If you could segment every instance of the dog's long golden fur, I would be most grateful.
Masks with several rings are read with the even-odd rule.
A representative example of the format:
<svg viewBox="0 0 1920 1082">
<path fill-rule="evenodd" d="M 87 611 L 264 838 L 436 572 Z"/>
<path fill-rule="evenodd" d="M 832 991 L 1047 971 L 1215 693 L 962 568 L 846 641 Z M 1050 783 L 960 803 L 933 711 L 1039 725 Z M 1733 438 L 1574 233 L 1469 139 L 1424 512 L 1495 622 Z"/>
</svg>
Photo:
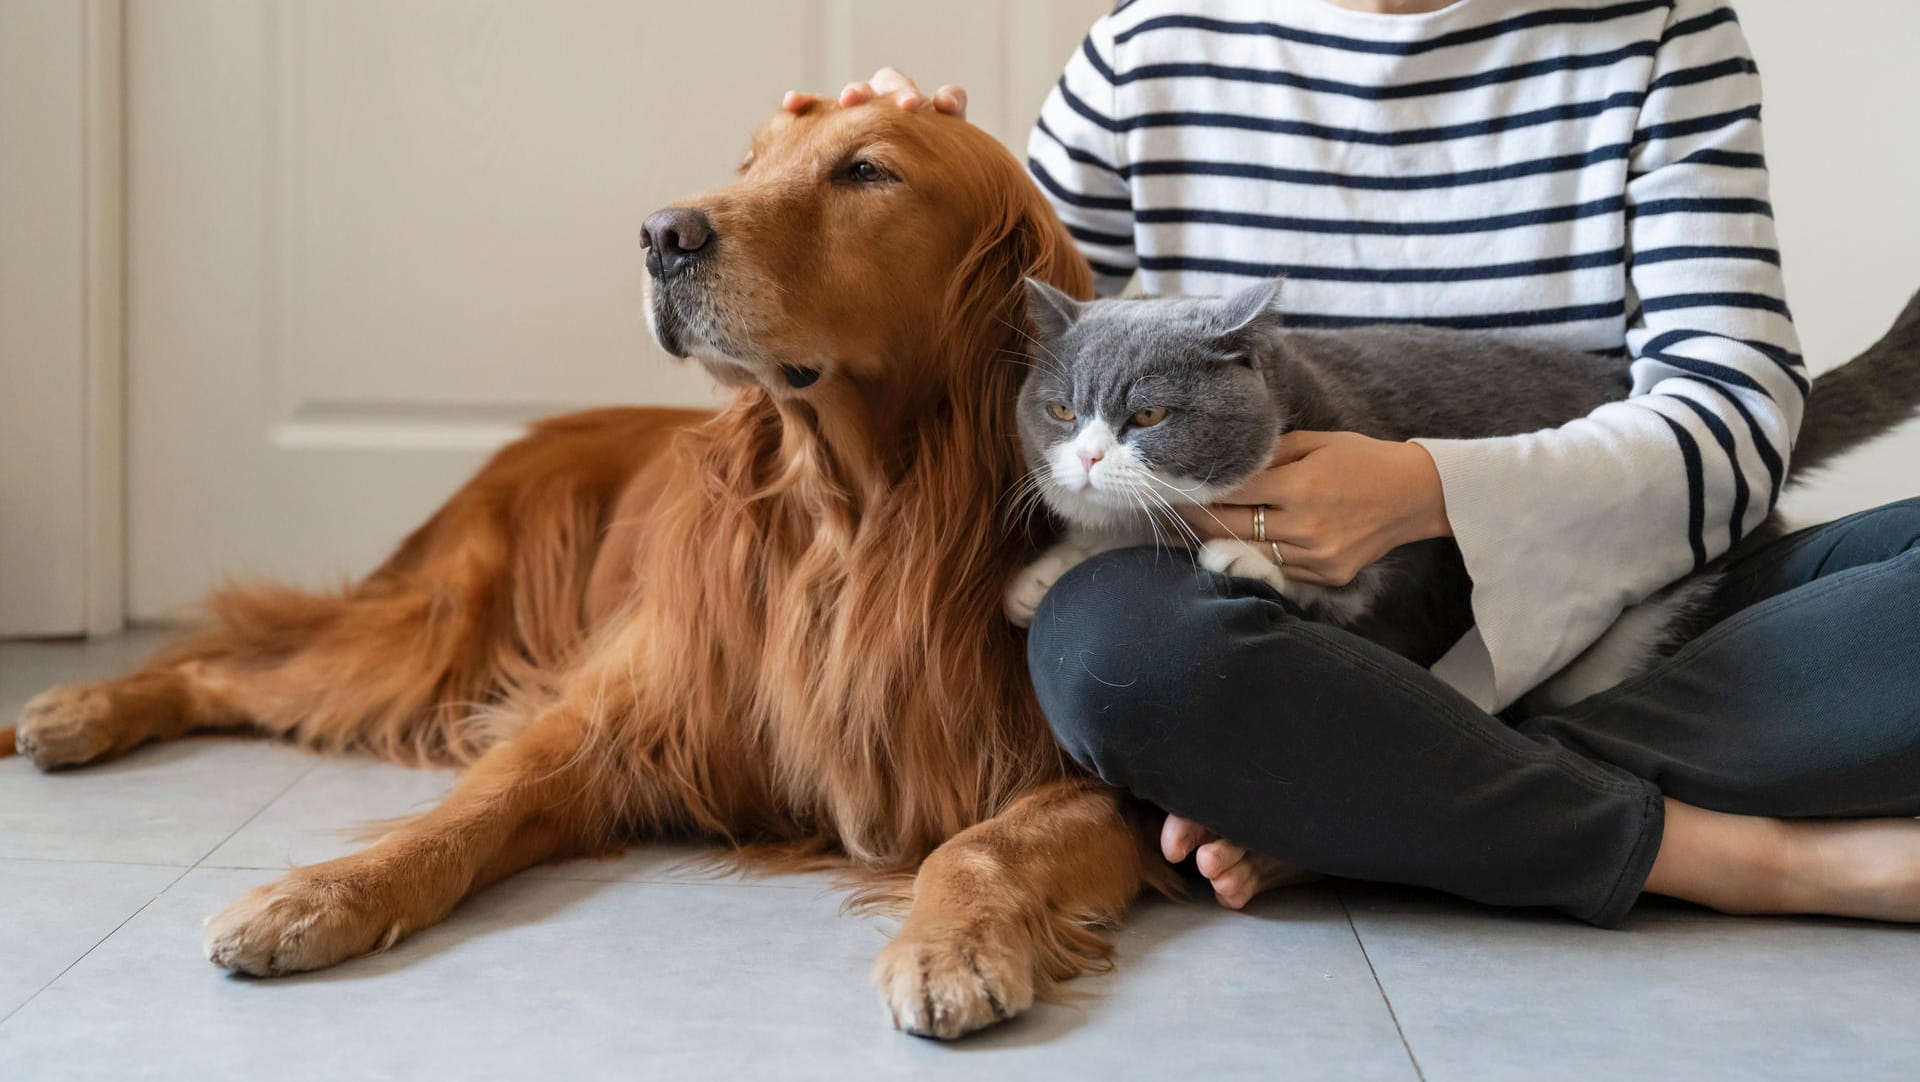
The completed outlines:
<svg viewBox="0 0 1920 1082">
<path fill-rule="evenodd" d="M 1008 533 L 1003 508 L 1020 470 L 1010 409 L 1021 374 L 1019 282 L 1024 273 L 1085 297 L 1090 272 L 1013 157 L 964 122 L 877 105 L 780 116 L 760 137 L 738 183 L 690 202 L 713 230 L 698 273 L 660 280 L 649 299 L 668 347 L 695 356 L 739 393 L 720 413 L 615 408 L 553 419 L 501 452 L 369 578 L 336 595 L 252 586 L 216 594 L 210 622 L 120 681 L 54 689 L 28 705 L 17 742 L 42 767 L 77 765 L 205 727 L 248 725 L 320 749 L 365 751 L 403 762 L 471 765 L 445 802 L 351 857 L 293 871 L 209 922 L 209 957 L 228 968 L 264 975 L 311 969 L 384 947 L 445 915 L 468 893 L 537 861 L 610 852 L 644 837 L 691 833 L 794 859 L 841 859 L 876 874 L 913 872 L 910 914 L 874 974 L 898 1025 L 948 1037 L 1014 1014 L 1052 983 L 1099 961 L 1105 945 L 1089 926 L 1117 917 L 1148 875 L 1139 838 L 1116 795 L 1073 774 L 1054 745 L 1026 681 L 1021 638 L 997 615 L 1001 586 L 1031 547 Z M 786 378 L 784 364 L 819 373 L 813 384 Z"/>
</svg>

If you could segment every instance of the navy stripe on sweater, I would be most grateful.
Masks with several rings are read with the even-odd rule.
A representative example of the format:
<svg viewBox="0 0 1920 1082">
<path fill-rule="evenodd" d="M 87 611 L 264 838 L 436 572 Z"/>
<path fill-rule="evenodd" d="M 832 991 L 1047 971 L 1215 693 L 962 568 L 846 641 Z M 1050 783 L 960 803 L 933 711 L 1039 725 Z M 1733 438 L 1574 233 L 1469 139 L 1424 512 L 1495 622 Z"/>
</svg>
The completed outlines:
<svg viewBox="0 0 1920 1082">
<path fill-rule="evenodd" d="M 1650 126 L 1636 131 L 1632 142 L 1637 146 L 1650 141 L 1703 133 L 1719 130 L 1739 123 L 1759 120 L 1762 108 L 1756 104 L 1725 112 Z"/>
<path fill-rule="evenodd" d="M 1633 266 L 1647 266 L 1668 262 L 1698 259 L 1733 259 L 1756 260 L 1781 266 L 1781 257 L 1777 249 L 1764 247 L 1735 246 L 1683 245 L 1646 250 L 1634 253 L 1631 260 Z"/>
<path fill-rule="evenodd" d="M 1705 376 L 1681 375 L 1669 378 L 1683 379 L 1709 393 L 1718 400 L 1726 403 L 1745 423 L 1755 449 L 1768 473 L 1770 484 L 1770 504 L 1777 501 L 1785 479 L 1785 463 L 1769 437 L 1746 404 L 1726 387 Z M 1663 356 L 1652 358 L 1671 365 L 1673 358 Z"/>
<path fill-rule="evenodd" d="M 1043 134 L 1062 149 L 1069 158 L 1075 161 L 1094 166 L 1124 179 L 1125 175 L 1120 168 L 1091 152 L 1068 143 L 1057 134 L 1042 118 L 1036 122 L 1035 130 Z"/>
<path fill-rule="evenodd" d="M 1559 8 L 1537 11 L 1421 41 L 1407 42 L 1376 41 L 1297 29 L 1268 22 L 1231 21 L 1200 16 L 1172 15 L 1146 19 L 1113 37 L 1118 45 L 1150 32 L 1171 29 L 1190 29 L 1230 35 L 1252 35 L 1361 53 L 1400 56 L 1415 56 L 1543 26 L 1597 24 L 1669 7 L 1672 0 L 1635 0 L 1597 9 Z"/>
<path fill-rule="evenodd" d="M 1140 224 L 1209 224 L 1296 232 L 1363 236 L 1444 236 L 1491 232 L 1566 222 L 1620 213 L 1627 202 L 1618 196 L 1577 204 L 1475 218 L 1413 222 L 1292 217 L 1188 207 L 1142 208 L 1133 213 Z"/>
<path fill-rule="evenodd" d="M 1644 298 L 1641 303 L 1642 312 L 1659 312 L 1690 308 L 1739 308 L 1774 312 L 1790 319 L 1791 315 L 1786 302 L 1777 298 L 1748 292 L 1707 292 L 1681 294 Z"/>
<path fill-rule="evenodd" d="M 1651 343 L 1641 351 L 1641 358 L 1655 361 L 1691 374 L 1705 380 L 1750 390 L 1770 399 L 1774 397 L 1757 380 L 1743 372 L 1717 363 L 1659 351 Z"/>
<path fill-rule="evenodd" d="M 1671 214 L 1751 214 L 1773 218 L 1771 204 L 1763 200 L 1744 198 L 1674 198 L 1641 202 L 1629 205 L 1625 210 L 1629 219 Z"/>
<path fill-rule="evenodd" d="M 1138 162 L 1126 169 L 1126 176 L 1212 176 L 1262 180 L 1313 186 L 1382 191 L 1407 191 L 1468 186 L 1549 174 L 1576 171 L 1609 162 L 1626 160 L 1629 150 L 1627 144 L 1613 144 L 1579 154 L 1569 154 L 1482 169 L 1423 175 L 1370 175 L 1283 168 L 1252 163 L 1179 160 L 1150 160 Z"/>
<path fill-rule="evenodd" d="M 1705 502 L 1704 493 L 1704 466 L 1697 443 L 1686 429 L 1673 419 L 1654 411 L 1672 431 L 1679 445 L 1686 473 L 1689 499 L 1688 534 L 1696 571 L 1705 565 L 1708 559 L 1704 538 Z"/>
<path fill-rule="evenodd" d="M 1710 13 L 1674 23 L 1667 28 L 1660 39 L 1660 44 L 1664 45 L 1681 37 L 1704 32 L 1724 24 L 1737 22 L 1737 17 L 1731 8 L 1718 8 Z"/>
<path fill-rule="evenodd" d="M 1791 380 L 1803 396 L 1810 392 L 1811 384 L 1804 373 L 1804 358 L 1769 343 L 1742 338 L 1735 341 L 1769 359 Z M 1647 343 L 1645 350 L 1650 353 L 1663 355 L 1672 346 L 1681 342 L 1718 337 L 1706 331 L 1677 329 L 1662 333 Z"/>
<path fill-rule="evenodd" d="M 1108 118 L 1073 92 L 1063 81 L 1059 86 L 1063 101 L 1078 114 L 1099 127 L 1114 133 L 1157 128 L 1212 128 L 1289 135 L 1372 146 L 1408 146 L 1476 137 L 1573 120 L 1587 119 L 1610 111 L 1641 108 L 1646 96 L 1638 91 L 1623 91 L 1595 101 L 1563 104 L 1500 117 L 1492 117 L 1472 122 L 1395 131 L 1377 131 L 1317 124 L 1305 121 L 1232 113 L 1167 111 L 1143 113 L 1119 119 Z"/>
<path fill-rule="evenodd" d="M 1712 434 L 1727 458 L 1734 484 L 1729 530 L 1729 546 L 1738 542 L 1744 534 L 1744 525 L 1751 494 L 1738 457 L 1737 445 L 1733 434 L 1720 417 L 1699 402 L 1682 394 L 1670 396 L 1695 413 Z"/>
<path fill-rule="evenodd" d="M 1125 197 L 1104 197 L 1083 195 L 1064 186 L 1048 172 L 1037 160 L 1030 157 L 1028 163 L 1029 172 L 1055 198 L 1070 205 L 1097 210 L 1132 211 L 1132 201 Z"/>
<path fill-rule="evenodd" d="M 1331 329 L 1391 325 L 1436 327 L 1464 330 L 1489 330 L 1560 325 L 1622 318 L 1627 310 L 1623 299 L 1612 303 L 1583 305 L 1546 309 L 1458 316 L 1425 316 L 1403 317 L 1353 316 L 1306 313 L 1288 313 L 1286 323 L 1291 327 Z"/>
<path fill-rule="evenodd" d="M 1139 260 L 1141 269 L 1160 271 L 1187 271 L 1261 277 L 1284 277 L 1302 280 L 1383 284 L 1433 283 L 1520 278 L 1623 265 L 1625 261 L 1624 249 L 1613 250 L 1502 264 L 1471 266 L 1412 268 L 1366 268 L 1288 264 L 1269 264 L 1200 257 L 1142 255 Z"/>
<path fill-rule="evenodd" d="M 1110 77 L 1116 87 L 1147 79 L 1202 78 L 1280 86 L 1375 101 L 1415 98 L 1503 84 L 1554 73 L 1609 67 L 1630 59 L 1653 57 L 1658 45 L 1649 41 L 1633 43 L 1600 53 L 1570 55 L 1490 70 L 1474 74 L 1381 87 L 1299 75 L 1290 72 L 1197 62 L 1174 62 L 1146 65 L 1118 74 L 1100 64 L 1102 77 Z"/>
</svg>

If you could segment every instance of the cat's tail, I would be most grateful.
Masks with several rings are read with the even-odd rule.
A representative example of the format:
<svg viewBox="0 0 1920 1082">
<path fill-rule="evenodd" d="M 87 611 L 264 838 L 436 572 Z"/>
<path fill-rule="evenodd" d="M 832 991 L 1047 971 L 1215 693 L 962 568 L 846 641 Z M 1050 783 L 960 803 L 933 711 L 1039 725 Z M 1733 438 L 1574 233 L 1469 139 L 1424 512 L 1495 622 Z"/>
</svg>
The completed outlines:
<svg viewBox="0 0 1920 1082">
<path fill-rule="evenodd" d="M 1815 379 L 1802 426 L 1792 454 L 1791 467 L 1796 478 L 1829 463 L 1833 458 L 1888 431 L 1920 412 L 1920 293 L 1916 294 L 1884 337 L 1856 359 Z"/>
</svg>

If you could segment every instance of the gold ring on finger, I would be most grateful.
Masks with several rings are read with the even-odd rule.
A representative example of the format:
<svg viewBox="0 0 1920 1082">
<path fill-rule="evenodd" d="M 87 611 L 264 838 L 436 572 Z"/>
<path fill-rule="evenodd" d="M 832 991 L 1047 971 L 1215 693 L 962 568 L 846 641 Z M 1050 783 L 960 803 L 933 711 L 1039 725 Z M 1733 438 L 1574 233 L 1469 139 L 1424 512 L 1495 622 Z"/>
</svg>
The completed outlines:
<svg viewBox="0 0 1920 1082">
<path fill-rule="evenodd" d="M 1253 540 L 1257 542 L 1267 543 L 1265 515 L 1266 505 L 1255 505 L 1252 510 Z"/>
</svg>

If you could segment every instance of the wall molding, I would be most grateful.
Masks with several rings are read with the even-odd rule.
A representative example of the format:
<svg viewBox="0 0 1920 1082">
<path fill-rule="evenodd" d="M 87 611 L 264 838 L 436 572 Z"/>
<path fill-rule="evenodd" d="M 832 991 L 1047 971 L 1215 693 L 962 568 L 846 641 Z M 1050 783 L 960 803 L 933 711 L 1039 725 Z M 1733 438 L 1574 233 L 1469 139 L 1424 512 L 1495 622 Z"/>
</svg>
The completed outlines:
<svg viewBox="0 0 1920 1082">
<path fill-rule="evenodd" d="M 0 182 L 0 392 L 0 636 L 55 636 L 113 633 L 125 623 L 124 348 L 123 0 L 80 0 L 72 5 L 0 0 L 0 141 L 10 157 Z"/>
</svg>

